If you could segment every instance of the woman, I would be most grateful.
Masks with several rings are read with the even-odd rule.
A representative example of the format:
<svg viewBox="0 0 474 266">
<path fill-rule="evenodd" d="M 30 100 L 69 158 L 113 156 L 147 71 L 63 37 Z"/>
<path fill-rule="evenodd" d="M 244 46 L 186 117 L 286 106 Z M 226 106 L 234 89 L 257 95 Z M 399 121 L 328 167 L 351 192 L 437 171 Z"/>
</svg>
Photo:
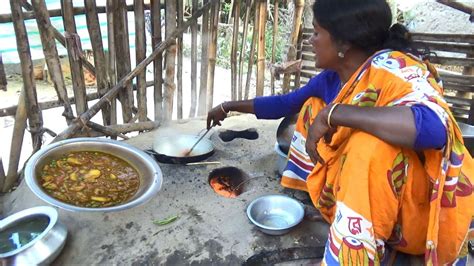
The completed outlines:
<svg viewBox="0 0 474 266">
<path fill-rule="evenodd" d="M 312 97 L 306 100 L 300 111 L 289 157 L 299 159 L 306 168 L 313 163 L 306 181 L 288 178 L 284 185 L 308 191 L 314 204 L 331 226 L 324 259 L 325 264 L 372 264 L 385 263 L 394 258 L 387 251 L 394 250 L 415 255 L 425 254 L 426 264 L 465 263 L 467 236 L 474 209 L 474 199 L 472 192 L 473 161 L 463 145 L 461 133 L 442 95 L 442 88 L 438 85 L 435 71 L 421 61 L 407 39 L 407 30 L 400 25 L 391 26 L 390 8 L 384 0 L 317 0 L 313 6 L 314 20 L 314 32 L 311 38 L 317 67 L 329 70 L 318 83 L 326 96 L 328 88 L 338 92 L 334 97 Z M 229 110 L 256 112 L 257 102 L 230 102 L 216 107 L 208 114 L 208 126 L 218 124 Z M 424 140 L 428 131 L 436 132 L 428 141 Z M 340 82 L 333 81 L 335 72 Z"/>
</svg>

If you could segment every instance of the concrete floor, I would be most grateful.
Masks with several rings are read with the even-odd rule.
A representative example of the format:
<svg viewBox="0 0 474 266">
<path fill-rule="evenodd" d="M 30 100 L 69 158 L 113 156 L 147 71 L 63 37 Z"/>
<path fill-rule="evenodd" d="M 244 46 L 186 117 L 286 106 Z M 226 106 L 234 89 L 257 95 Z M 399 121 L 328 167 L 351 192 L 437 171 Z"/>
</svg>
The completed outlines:
<svg viewBox="0 0 474 266">
<path fill-rule="evenodd" d="M 59 210 L 60 220 L 67 226 L 69 234 L 65 248 L 53 264 L 60 265 L 79 264 L 83 265 L 128 264 L 138 265 L 150 264 L 180 265 L 184 264 L 207 265 L 240 265 L 250 257 L 263 251 L 283 250 L 288 248 L 321 246 L 326 240 L 327 225 L 321 222 L 304 221 L 287 234 L 282 236 L 269 236 L 258 231 L 249 221 L 245 213 L 247 205 L 254 199 L 262 195 L 271 194 L 287 194 L 300 200 L 306 204 L 310 204 L 306 193 L 283 189 L 279 184 L 279 176 L 276 169 L 277 156 L 273 149 L 278 121 L 258 121 L 251 114 L 228 118 L 219 130 L 224 128 L 238 130 L 256 128 L 260 136 L 257 140 L 235 139 L 227 143 L 220 140 L 216 131 L 210 137 L 215 149 L 215 154 L 206 161 L 221 161 L 220 165 L 185 166 L 181 165 L 159 164 L 162 170 L 164 182 L 161 190 L 155 198 L 141 206 L 115 213 L 75 213 Z M 209 172 L 217 167 L 233 166 L 238 167 L 251 176 L 264 176 L 250 180 L 245 192 L 235 199 L 224 198 L 214 193 L 207 181 Z M 151 149 L 154 137 L 181 133 L 196 134 L 205 127 L 205 120 L 195 119 L 172 124 L 167 127 L 162 127 L 153 132 L 145 133 L 126 141 L 141 149 Z M 30 192 L 23 181 L 15 191 L 3 197 L 4 216 L 27 208 L 46 204 Z M 153 221 L 163 219 L 175 215 L 180 216 L 175 222 L 162 226 L 154 225 Z"/>
</svg>

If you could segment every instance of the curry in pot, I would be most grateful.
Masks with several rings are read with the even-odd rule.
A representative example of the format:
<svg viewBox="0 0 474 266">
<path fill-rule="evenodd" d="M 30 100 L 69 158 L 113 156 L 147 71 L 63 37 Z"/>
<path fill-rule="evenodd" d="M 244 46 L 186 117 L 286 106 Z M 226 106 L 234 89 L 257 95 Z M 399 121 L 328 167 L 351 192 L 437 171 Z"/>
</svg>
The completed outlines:
<svg viewBox="0 0 474 266">
<path fill-rule="evenodd" d="M 113 206 L 125 202 L 137 192 L 139 185 L 139 176 L 137 171 L 128 163 L 121 159 L 106 153 L 98 152 L 83 151 L 81 152 L 71 152 L 56 160 L 53 160 L 42 168 L 39 181 L 43 189 L 51 196 L 64 202 L 78 206 L 95 208 Z"/>
</svg>

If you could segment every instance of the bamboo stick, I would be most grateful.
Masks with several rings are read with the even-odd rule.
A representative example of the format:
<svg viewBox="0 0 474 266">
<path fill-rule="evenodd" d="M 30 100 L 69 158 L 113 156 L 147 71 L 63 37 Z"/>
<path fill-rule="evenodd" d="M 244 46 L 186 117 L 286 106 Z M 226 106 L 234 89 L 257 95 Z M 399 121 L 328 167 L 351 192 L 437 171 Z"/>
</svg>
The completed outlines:
<svg viewBox="0 0 474 266">
<path fill-rule="evenodd" d="M 27 124 L 26 123 L 28 114 L 25 95 L 27 90 L 23 87 L 21 90 L 20 95 L 18 101 L 18 107 L 17 111 L 15 115 L 15 119 L 13 132 L 12 139 L 10 147 L 10 152 L 8 170 L 5 182 L 1 188 L 4 193 L 9 190 L 16 181 L 18 177 L 17 172 L 21 153 L 21 149 L 23 145 L 23 140 Z"/>
<path fill-rule="evenodd" d="M 49 19 L 46 5 L 44 0 L 33 0 L 32 2 L 34 11 L 36 12 L 36 19 L 42 43 L 44 55 L 53 84 L 59 100 L 63 104 L 64 108 L 63 115 L 66 119 L 67 124 L 69 124 L 73 115 L 72 108 L 68 100 L 68 97 L 60 62 L 54 37 L 53 28 Z"/>
<path fill-rule="evenodd" d="M 138 65 L 129 73 L 125 76 L 95 104 L 89 108 L 89 110 L 81 115 L 78 120 L 73 123 L 65 130 L 59 134 L 53 141 L 53 142 L 69 138 L 79 130 L 81 129 L 83 124 L 90 120 L 100 109 L 102 105 L 114 97 L 122 88 L 125 84 L 130 82 L 139 73 L 145 69 L 148 64 L 152 62 L 155 58 L 165 50 L 167 46 L 171 45 L 174 39 L 184 32 L 191 24 L 196 23 L 197 19 L 205 12 L 207 12 L 212 4 L 220 0 L 211 0 L 207 3 L 185 22 L 182 26 L 172 33 L 170 37 L 157 45 L 149 56 Z"/>
<path fill-rule="evenodd" d="M 297 48 L 296 59 L 302 59 L 302 50 L 303 40 L 302 27 L 300 27 L 300 31 L 297 43 Z M 301 71 L 297 71 L 294 75 L 294 86 L 293 90 L 300 87 L 301 85 Z M 301 62 L 300 65 L 301 67 Z"/>
<path fill-rule="evenodd" d="M 198 111 L 198 115 L 202 116 L 207 113 L 207 89 L 208 67 L 208 59 L 209 53 L 208 49 L 209 45 L 209 13 L 207 10 L 203 15 L 202 19 L 201 30 L 201 64 L 200 83 L 199 98 Z M 205 4 L 210 2 L 208 0 L 203 0 Z"/>
<path fill-rule="evenodd" d="M 128 137 L 119 132 L 113 128 L 104 126 L 90 121 L 88 121 L 87 124 L 87 126 L 97 131 L 102 133 L 107 136 L 118 137 L 120 137 L 126 140 L 129 139 Z"/>
<path fill-rule="evenodd" d="M 258 35 L 258 41 L 257 64 L 257 73 L 256 96 L 262 96 L 264 91 L 265 69 L 265 31 L 267 11 L 267 0 L 260 0 L 259 14 Z"/>
<path fill-rule="evenodd" d="M 238 95 L 241 94 L 238 90 L 237 85 L 237 57 L 238 43 L 239 31 L 240 9 L 240 0 L 236 0 L 232 3 L 234 4 L 233 9 L 234 11 L 233 30 L 231 49 L 231 99 L 234 101 L 238 99 Z"/>
<path fill-rule="evenodd" d="M 153 63 L 154 75 L 155 84 L 154 91 L 154 118 L 156 122 L 162 120 L 163 110 L 163 84 L 162 80 L 163 64 L 163 58 L 160 53 L 156 58 Z M 152 47 L 156 47 L 160 43 L 162 42 L 161 21 L 161 10 L 159 5 L 159 1 L 155 0 L 151 2 L 151 10 L 152 30 Z"/>
<path fill-rule="evenodd" d="M 116 55 L 114 31 L 114 19 L 113 12 L 114 0 L 107 0 L 106 4 L 107 10 L 106 9 L 107 15 L 107 24 L 108 46 L 108 57 L 107 55 L 108 63 L 108 74 L 110 87 L 115 86 L 117 82 L 116 63 Z M 116 97 L 110 99 L 110 124 L 112 125 L 117 124 L 117 106 Z"/>
<path fill-rule="evenodd" d="M 116 70 L 118 79 L 121 79 L 129 73 L 131 69 L 130 54 L 128 30 L 127 15 L 127 11 L 125 7 L 125 0 L 115 1 L 113 6 L 114 26 L 114 36 L 116 55 Z M 126 123 L 132 119 L 132 113 L 131 109 L 133 105 L 133 95 L 131 86 L 131 82 L 124 84 L 126 88 L 119 93 L 119 98 L 122 108 L 122 114 L 123 122 Z"/>
<path fill-rule="evenodd" d="M 163 118 L 164 121 L 170 120 L 172 119 L 173 107 L 174 94 L 176 89 L 176 85 L 174 81 L 175 77 L 175 72 L 176 48 L 176 40 L 173 40 L 172 44 L 167 48 L 166 53 L 166 60 L 165 58 L 166 66 L 166 70 L 164 86 L 163 103 L 163 109 L 164 113 Z M 174 1 L 166 1 L 166 20 L 165 35 L 166 39 L 170 38 L 171 34 L 176 30 L 176 21 L 177 17 L 176 2 Z"/>
<path fill-rule="evenodd" d="M 27 5 L 22 5 L 29 11 L 27 12 L 23 12 L 23 16 L 24 20 L 34 19 L 36 18 L 34 12 L 30 11 L 27 7 L 29 6 Z M 12 15 L 10 14 L 1 14 L 0 17 L 0 23 L 4 23 L 13 22 Z M 62 16 L 62 10 L 60 9 L 53 9 L 55 10 L 50 10 L 48 11 L 49 17 L 58 17 Z M 83 7 L 75 7 L 73 10 L 74 15 L 79 15 L 86 14 L 86 9 Z M 106 7 L 104 6 L 97 6 L 97 13 L 106 13 Z M 133 5 L 127 5 L 127 10 L 129 11 L 133 11 L 134 9 Z M 145 5 L 145 9 L 148 10 L 150 9 L 150 5 Z M 161 8 L 164 9 L 164 5 L 161 5 Z M 25 1 L 20 1 L 23 2 Z"/>
<path fill-rule="evenodd" d="M 220 2 L 217 2 L 211 10 L 211 20 L 210 37 L 209 54 L 209 58 L 208 62 L 209 66 L 208 77 L 207 76 L 208 81 L 207 98 L 207 110 L 211 110 L 213 106 L 214 85 L 215 73 L 216 58 L 217 52 L 217 42 L 218 28 L 219 18 Z M 237 0 L 235 1 L 241 1 Z"/>
<path fill-rule="evenodd" d="M 107 76 L 107 68 L 105 55 L 103 46 L 102 41 L 102 37 L 98 15 L 96 9 L 96 4 L 94 0 L 84 0 L 84 4 L 86 11 L 86 17 L 87 25 L 93 51 L 94 57 L 94 64 L 96 71 L 97 91 L 101 96 L 105 94 L 108 90 L 110 88 L 108 83 Z M 104 125 L 110 125 L 110 105 L 104 105 L 102 109 L 102 116 Z"/>
<path fill-rule="evenodd" d="M 24 22 L 20 2 L 16 0 L 10 0 L 11 12 L 13 18 L 13 24 L 15 32 L 17 47 L 21 64 L 22 74 L 24 86 L 26 90 L 25 94 L 26 104 L 28 111 L 29 126 L 32 137 L 33 148 L 33 152 L 35 152 L 41 148 L 42 142 L 42 132 L 41 132 L 43 124 L 42 114 L 38 107 L 35 82 L 34 84 L 33 68 L 26 28 Z"/>
<path fill-rule="evenodd" d="M 83 65 L 91 74 L 95 76 L 95 69 L 93 65 L 89 62 L 87 60 L 81 52 L 79 55 L 81 61 Z M 66 39 L 56 28 L 52 27 L 51 28 L 53 32 L 54 36 L 54 38 L 64 47 L 66 47 Z M 23 1 L 22 2 L 22 6 L 27 10 L 33 11 L 33 7 L 25 0 Z M 61 17 L 61 14 L 57 15 Z M 49 11 L 48 14 L 50 13 Z"/>
<path fill-rule="evenodd" d="M 146 122 L 131 123 L 116 125 L 108 126 L 106 127 L 115 130 L 113 131 L 119 132 L 123 134 L 136 131 L 144 131 L 151 130 L 157 128 L 160 124 L 160 122 L 156 121 L 144 121 Z"/>
<path fill-rule="evenodd" d="M 135 16 L 135 32 L 136 62 L 136 66 L 140 62 L 146 58 L 146 43 L 145 26 L 144 9 L 144 5 L 143 0 L 134 0 L 134 4 L 135 8 L 134 12 Z M 146 73 L 145 71 L 137 75 L 137 95 L 138 117 L 138 121 L 146 121 L 147 117 L 146 82 Z"/>
<path fill-rule="evenodd" d="M 50 109 L 63 106 L 64 105 L 60 102 L 56 100 L 50 100 L 52 101 L 39 102 L 38 104 L 41 111 Z M 0 117 L 11 116 L 15 115 L 16 112 L 18 107 L 17 105 L 16 105 L 0 109 Z M 90 101 L 102 98 L 101 97 L 98 93 L 91 93 L 86 95 L 86 101 Z M 145 84 L 147 88 L 152 86 L 154 85 L 154 81 L 149 81 Z M 75 98 L 70 96 L 69 100 L 70 104 L 75 104 Z M 138 113 L 138 108 L 136 111 L 133 107 L 132 109 L 132 113 Z M 136 91 L 136 85 L 133 85 L 134 91 Z"/>
<path fill-rule="evenodd" d="M 77 35 L 76 26 L 72 10 L 73 8 L 72 0 L 61 0 L 61 4 L 63 11 L 63 22 L 65 30 L 66 41 L 66 45 L 68 52 L 68 56 L 71 72 L 73 90 L 76 101 L 76 110 L 77 114 L 81 114 L 87 110 L 86 92 L 84 78 L 84 74 L 82 70 L 82 65 L 78 55 L 82 53 L 82 49 L 79 35 Z M 58 63 L 55 67 L 60 71 L 56 73 L 61 75 L 62 84 L 60 84 L 65 86 L 62 76 L 62 72 Z M 53 38 L 48 39 L 54 43 Z M 41 29 L 40 25 L 37 26 Z M 57 49 L 56 51 L 55 50 L 57 56 Z M 53 74 L 52 70 L 51 74 Z M 49 23 L 49 16 L 48 21 Z"/>
<path fill-rule="evenodd" d="M 255 53 L 255 48 L 257 40 L 258 34 L 257 26 L 259 23 L 259 14 L 258 10 L 259 4 L 259 0 L 255 0 L 257 1 L 254 1 L 255 12 L 254 23 L 252 39 L 250 50 L 250 54 L 247 69 L 247 76 L 245 90 L 244 95 L 244 99 L 247 100 L 249 96 L 249 90 L 251 77 L 252 73 L 252 69 L 254 61 Z"/>
<path fill-rule="evenodd" d="M 248 31 L 249 19 L 251 8 L 253 5 L 253 0 L 246 0 L 246 6 L 247 6 L 244 18 L 244 23 L 243 34 L 241 42 L 241 48 L 239 56 L 238 82 L 237 89 L 238 92 L 237 99 L 240 100 L 243 98 L 243 87 L 242 85 L 243 79 L 244 53 L 245 55 L 247 51 L 246 44 L 247 46 L 247 37 Z"/>
<path fill-rule="evenodd" d="M 447 0 L 436 0 L 436 2 L 443 4 L 460 11 L 465 13 L 469 15 L 471 15 L 470 20 L 472 23 L 474 19 L 473 17 L 474 11 L 474 6 L 473 8 L 472 3 L 471 1 L 471 5 L 467 4 L 468 2 L 467 0 L 464 4 L 463 1 Z"/>
<path fill-rule="evenodd" d="M 298 36 L 300 32 L 300 28 L 302 23 L 302 18 L 304 6 L 304 0 L 292 0 L 294 1 L 295 9 L 293 23 L 293 28 L 291 33 L 289 50 L 286 61 L 292 61 L 296 59 L 296 48 L 298 41 Z M 289 90 L 289 86 L 290 78 L 291 74 L 286 74 L 284 75 L 283 84 L 283 89 L 284 93 L 288 92 Z"/>
<path fill-rule="evenodd" d="M 177 84 L 177 119 L 183 119 L 183 85 L 182 81 L 183 75 L 183 35 L 180 35 L 177 39 L 177 78 L 176 76 Z M 183 0 L 177 0 L 177 19 L 178 27 L 181 27 L 183 23 L 183 13 L 184 11 Z"/>
<path fill-rule="evenodd" d="M 7 91 L 7 84 L 8 84 L 7 80 L 4 66 L 1 53 L 0 54 L 0 90 Z"/>
<path fill-rule="evenodd" d="M 191 89 L 190 93 L 191 103 L 189 117 L 195 117 L 196 113 L 197 105 L 197 34 L 198 24 L 191 24 Z M 192 14 L 194 15 L 198 7 L 198 0 L 192 0 Z"/>
<path fill-rule="evenodd" d="M 278 30 L 278 26 L 279 12 L 278 13 L 279 6 L 279 2 L 276 0 L 275 2 L 274 0 L 273 27 L 272 47 L 271 56 L 271 65 L 275 64 L 276 41 L 277 37 Z M 275 95 L 275 78 L 272 74 L 271 77 L 271 95 Z"/>
</svg>

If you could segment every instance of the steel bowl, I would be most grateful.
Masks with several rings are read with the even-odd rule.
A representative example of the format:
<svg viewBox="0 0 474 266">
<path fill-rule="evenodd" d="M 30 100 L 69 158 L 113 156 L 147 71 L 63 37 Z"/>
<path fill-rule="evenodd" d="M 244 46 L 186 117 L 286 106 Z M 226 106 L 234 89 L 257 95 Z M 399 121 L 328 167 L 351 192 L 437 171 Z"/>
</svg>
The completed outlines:
<svg viewBox="0 0 474 266">
<path fill-rule="evenodd" d="M 14 214 L 0 221 L 0 232 L 4 233 L 1 240 L 5 246 L 7 241 L 11 246 L 15 245 L 17 248 L 4 253 L 0 253 L 0 265 L 28 265 L 49 264 L 57 257 L 63 248 L 67 237 L 67 231 L 65 226 L 59 222 L 57 212 L 53 207 L 47 206 L 41 206 L 24 210 Z M 29 235 L 31 240 L 22 246 L 20 240 L 32 231 L 38 232 L 40 234 Z M 27 230 L 25 224 L 29 225 L 40 219 L 44 222 L 40 224 L 36 224 L 36 230 Z M 2 239 L 6 236 L 6 231 L 13 232 L 8 239 Z"/>
<path fill-rule="evenodd" d="M 250 221 L 260 230 L 264 233 L 271 235 L 281 235 L 287 233 L 294 227 L 301 222 L 304 216 L 304 206 L 298 201 L 285 195 L 266 195 L 253 200 L 247 208 L 247 215 Z"/>
<path fill-rule="evenodd" d="M 148 155 L 144 152 L 128 144 L 114 140 L 97 138 L 75 138 L 54 143 L 44 147 L 33 155 L 29 160 L 26 165 L 24 174 L 27 185 L 39 198 L 48 203 L 63 209 L 70 211 L 105 212 L 125 210 L 142 204 L 146 202 L 156 195 L 160 189 L 162 184 L 162 173 L 160 168 L 156 162 Z M 52 197 L 45 192 L 38 181 L 39 174 L 44 165 L 54 159 L 58 159 L 68 152 L 76 152 L 78 151 L 94 151 L 108 153 L 121 159 L 129 163 L 138 173 L 140 178 L 140 182 L 138 190 L 129 200 L 118 205 L 108 207 L 96 208 L 81 207 L 66 203 Z"/>
</svg>

